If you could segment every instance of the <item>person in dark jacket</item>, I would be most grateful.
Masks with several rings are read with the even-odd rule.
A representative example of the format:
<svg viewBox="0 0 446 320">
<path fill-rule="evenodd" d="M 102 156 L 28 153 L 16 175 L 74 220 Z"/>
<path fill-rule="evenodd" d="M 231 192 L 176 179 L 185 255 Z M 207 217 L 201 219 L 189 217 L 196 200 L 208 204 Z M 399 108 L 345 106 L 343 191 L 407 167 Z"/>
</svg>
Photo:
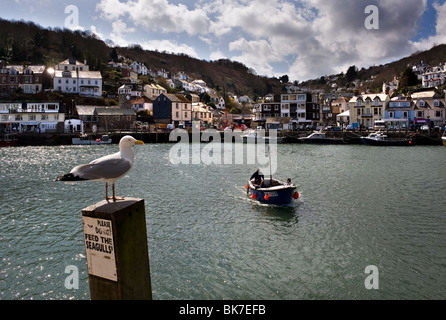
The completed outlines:
<svg viewBox="0 0 446 320">
<path fill-rule="evenodd" d="M 258 186 L 261 186 L 263 184 L 264 180 L 264 175 L 261 174 L 260 169 L 257 169 L 251 177 L 250 180 L 253 180 L 254 178 L 254 184 Z"/>
</svg>

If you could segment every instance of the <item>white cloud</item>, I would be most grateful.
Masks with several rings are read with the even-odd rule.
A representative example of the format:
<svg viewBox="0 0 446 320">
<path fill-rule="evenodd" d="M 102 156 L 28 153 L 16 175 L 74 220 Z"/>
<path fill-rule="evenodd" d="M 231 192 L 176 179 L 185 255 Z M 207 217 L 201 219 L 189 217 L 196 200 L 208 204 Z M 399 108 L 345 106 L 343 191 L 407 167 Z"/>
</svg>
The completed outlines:
<svg viewBox="0 0 446 320">
<path fill-rule="evenodd" d="M 219 50 L 216 51 L 211 53 L 210 56 L 210 60 L 212 61 L 216 61 L 222 59 L 227 59 L 227 57 L 224 53 Z"/>
<path fill-rule="evenodd" d="M 189 10 L 187 6 L 183 4 L 171 4 L 166 0 L 156 0 L 150 1 L 140 0 L 136 0 L 123 3 L 118 0 L 101 0 L 97 5 L 97 10 L 101 12 L 101 16 L 106 20 L 113 21 L 117 19 L 121 19 L 125 17 L 132 21 L 137 26 L 141 26 L 152 32 L 161 32 L 166 33 L 173 32 L 178 33 L 185 32 L 190 35 L 196 35 L 206 31 L 208 27 L 209 21 L 205 13 L 200 9 Z"/>
<path fill-rule="evenodd" d="M 439 3 L 434 3 L 434 7 L 437 13 L 436 26 L 436 34 L 425 39 L 423 39 L 417 42 L 411 42 L 416 50 L 429 50 L 435 45 L 439 44 L 446 43 L 446 2 L 442 5 L 438 4 Z"/>
<path fill-rule="evenodd" d="M 293 80 L 304 80 L 334 73 L 345 72 L 349 66 L 367 67 L 371 65 L 385 63 L 412 53 L 416 47 L 424 47 L 432 43 L 446 41 L 446 5 L 435 5 L 438 13 L 437 35 L 414 44 L 409 40 L 416 35 L 417 24 L 426 8 L 428 0 L 302 0 L 298 1 L 284 0 L 215 0 L 195 2 L 195 6 L 182 4 L 173 4 L 171 0 L 131 0 L 124 2 L 117 0 L 100 0 L 96 7 L 101 18 L 112 23 L 114 33 L 108 37 L 118 44 L 124 43 L 131 30 L 124 21 L 131 21 L 136 30 L 144 32 L 145 39 L 161 32 L 165 40 L 157 40 L 145 41 L 144 47 L 171 52 L 182 52 L 198 58 L 197 50 L 203 52 L 202 48 L 194 47 L 190 44 L 177 44 L 185 34 L 191 38 L 196 37 L 199 41 L 193 42 L 208 46 L 210 60 L 216 60 L 224 57 L 241 62 L 254 69 L 259 75 L 276 76 L 273 64 L 289 65 L 288 76 Z M 368 15 L 364 12 L 367 5 L 376 5 L 379 9 L 379 30 L 368 30 L 363 23 Z M 222 52 L 227 50 L 232 54 L 227 57 Z"/>
<path fill-rule="evenodd" d="M 152 41 L 147 41 L 139 43 L 144 49 L 149 50 L 162 52 L 165 51 L 165 52 L 178 54 L 181 53 L 188 55 L 195 58 L 200 58 L 194 48 L 186 44 L 179 44 L 175 41 L 163 40 L 150 40 Z"/>
</svg>

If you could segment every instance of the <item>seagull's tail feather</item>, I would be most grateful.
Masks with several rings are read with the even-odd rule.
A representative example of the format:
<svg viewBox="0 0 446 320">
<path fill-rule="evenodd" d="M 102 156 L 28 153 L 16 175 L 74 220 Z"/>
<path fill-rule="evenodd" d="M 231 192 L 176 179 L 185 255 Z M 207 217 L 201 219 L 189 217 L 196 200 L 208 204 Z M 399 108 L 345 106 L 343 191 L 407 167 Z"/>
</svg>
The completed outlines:
<svg viewBox="0 0 446 320">
<path fill-rule="evenodd" d="M 84 179 L 77 176 L 74 176 L 73 173 L 70 173 L 65 175 L 57 177 L 56 180 L 57 181 L 73 182 L 80 181 L 84 181 L 88 179 Z"/>
</svg>

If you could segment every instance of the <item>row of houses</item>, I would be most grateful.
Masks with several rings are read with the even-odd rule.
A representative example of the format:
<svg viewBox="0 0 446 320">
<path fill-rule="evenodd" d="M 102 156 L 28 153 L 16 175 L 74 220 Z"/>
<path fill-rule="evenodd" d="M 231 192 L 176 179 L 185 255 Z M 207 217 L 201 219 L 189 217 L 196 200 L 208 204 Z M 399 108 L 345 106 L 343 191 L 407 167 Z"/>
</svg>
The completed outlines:
<svg viewBox="0 0 446 320">
<path fill-rule="evenodd" d="M 440 98 L 434 91 L 428 91 L 413 94 L 409 97 L 392 97 L 388 94 L 363 94 L 351 97 L 343 97 L 319 103 L 319 97 L 310 93 L 294 94 L 284 94 L 272 101 L 265 101 L 254 105 L 253 114 L 253 120 L 259 123 L 280 122 L 286 130 L 290 125 L 297 126 L 312 126 L 325 125 L 345 127 L 350 124 L 353 128 L 369 128 L 374 127 L 376 121 L 385 121 L 388 127 L 397 128 L 406 128 L 427 125 L 431 127 L 444 126 L 446 122 L 445 98 Z"/>
<path fill-rule="evenodd" d="M 423 88 L 432 88 L 442 86 L 446 83 L 446 63 L 441 63 L 436 66 L 431 66 L 421 61 L 420 63 L 413 66 L 412 69 L 418 77 L 418 79 L 422 80 L 422 84 Z"/>
<path fill-rule="evenodd" d="M 6 132 L 39 133 L 50 133 L 63 132 L 65 119 L 65 105 L 60 102 L 49 101 L 45 102 L 6 102 L 0 103 L 0 132 L 2 133 Z"/>
<path fill-rule="evenodd" d="M 20 90 L 25 93 L 30 94 L 35 94 L 41 92 L 43 89 L 44 84 L 46 67 L 42 65 L 7 65 L 4 61 L 0 60 L 0 96 L 6 96 L 14 93 Z"/>
</svg>

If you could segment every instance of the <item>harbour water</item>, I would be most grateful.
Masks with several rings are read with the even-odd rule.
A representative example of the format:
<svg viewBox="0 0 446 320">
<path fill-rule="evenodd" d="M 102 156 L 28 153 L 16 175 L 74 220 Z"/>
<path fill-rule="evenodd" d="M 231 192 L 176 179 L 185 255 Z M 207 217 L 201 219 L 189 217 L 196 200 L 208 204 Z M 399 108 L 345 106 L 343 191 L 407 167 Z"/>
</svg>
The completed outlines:
<svg viewBox="0 0 446 320">
<path fill-rule="evenodd" d="M 136 163 L 131 172 L 117 183 L 117 195 L 145 199 L 153 297 L 158 300 L 235 299 L 293 300 L 308 299 L 446 299 L 446 200 L 444 196 L 446 185 L 446 148 L 438 146 L 396 147 L 374 147 L 358 145 L 317 146 L 296 144 L 278 145 L 278 167 L 275 177 L 282 179 L 291 178 L 301 196 L 291 207 L 271 207 L 259 204 L 246 196 L 245 184 L 256 168 L 250 165 L 174 165 L 169 160 L 170 144 L 150 144 L 136 147 Z M 0 300 L 33 299 L 89 299 L 88 278 L 83 237 L 81 210 L 102 200 L 105 193 L 104 183 L 86 182 L 72 185 L 54 181 L 56 176 L 66 173 L 74 166 L 116 151 L 117 145 L 105 146 L 77 146 L 0 148 Z M 364 270 L 373 264 L 379 271 L 379 288 L 370 290 L 365 287 L 368 275 Z M 79 272 L 79 287 L 74 289 L 66 288 L 65 282 L 73 265 Z"/>
</svg>

